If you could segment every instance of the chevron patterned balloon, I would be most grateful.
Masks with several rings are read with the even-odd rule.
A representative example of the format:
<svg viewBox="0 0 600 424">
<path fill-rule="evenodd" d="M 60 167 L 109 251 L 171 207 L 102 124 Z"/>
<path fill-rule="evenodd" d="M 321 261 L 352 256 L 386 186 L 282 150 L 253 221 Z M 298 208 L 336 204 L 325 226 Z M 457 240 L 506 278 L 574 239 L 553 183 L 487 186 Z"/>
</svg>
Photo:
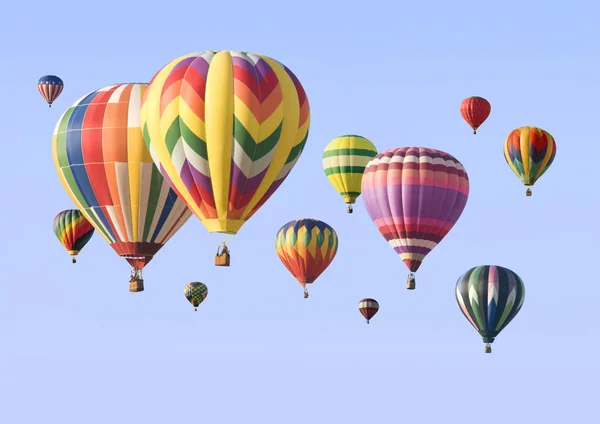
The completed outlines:
<svg viewBox="0 0 600 424">
<path fill-rule="evenodd" d="M 523 183 L 527 187 L 533 186 L 538 179 L 546 172 L 554 160 L 556 153 L 556 144 L 554 138 L 546 131 L 536 127 L 529 126 L 525 126 L 514 130 L 507 136 L 504 145 L 504 157 L 510 167 Z M 527 188 L 526 195 L 531 196 L 531 189 Z"/>
<path fill-rule="evenodd" d="M 236 51 L 204 51 L 183 56 L 174 60 L 158 71 L 150 83 L 143 102 L 142 119 L 145 140 L 154 161 L 170 184 L 210 232 L 236 234 L 241 227 L 266 201 L 283 182 L 299 158 L 308 137 L 309 125 L 309 104 L 304 89 L 294 74 L 282 64 L 266 56 Z"/>
<path fill-rule="evenodd" d="M 486 347 L 486 353 L 492 352 L 489 344 L 493 343 L 495 338 L 514 318 L 518 313 L 523 305 L 525 294 L 525 288 L 523 282 L 519 276 L 509 269 L 500 266 L 490 265 L 473 267 L 458 279 L 456 286 L 455 293 L 458 304 L 464 315 L 482 337 Z"/>
<path fill-rule="evenodd" d="M 276 236 L 276 249 L 280 260 L 305 290 L 305 297 L 307 297 L 306 285 L 311 284 L 321 275 L 330 264 L 336 255 L 338 246 L 338 239 L 337 234 L 333 228 L 324 222 L 313 219 L 299 219 L 289 222 L 281 227 Z"/>
</svg>

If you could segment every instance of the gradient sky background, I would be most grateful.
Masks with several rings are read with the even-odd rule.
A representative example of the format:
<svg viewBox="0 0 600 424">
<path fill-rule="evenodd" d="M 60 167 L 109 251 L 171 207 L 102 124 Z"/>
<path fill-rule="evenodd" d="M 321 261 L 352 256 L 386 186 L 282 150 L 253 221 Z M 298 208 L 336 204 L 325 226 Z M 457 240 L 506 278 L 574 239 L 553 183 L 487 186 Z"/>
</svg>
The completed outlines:
<svg viewBox="0 0 600 424">
<path fill-rule="evenodd" d="M 2 49 L 0 121 L 2 125 L 2 276 L 0 280 L 0 423 L 268 423 L 459 422 L 463 423 L 594 422 L 600 381 L 598 330 L 598 194 L 594 147 L 598 144 L 599 53 L 598 2 L 503 1 L 367 2 L 185 1 L 145 2 L 109 1 L 15 2 L 4 6 L 0 22 Z M 214 268 L 213 257 L 220 235 L 210 235 L 194 216 L 144 270 L 146 291 L 134 294 L 128 291 L 129 267 L 97 233 L 74 265 L 51 231 L 54 214 L 73 205 L 58 180 L 51 156 L 51 134 L 61 113 L 82 94 L 117 82 L 147 82 L 167 62 L 184 54 L 210 49 L 237 49 L 265 54 L 282 62 L 298 76 L 310 100 L 312 125 L 305 151 L 285 183 L 232 241 L 232 267 Z M 353 132 L 370 138 L 379 150 L 414 145 L 447 150 L 463 163 L 471 180 L 471 197 L 459 222 L 422 264 L 415 292 L 404 289 L 407 269 L 372 224 L 360 199 L 351 216 L 323 173 L 320 155 L 331 138 Z M 523 310 L 495 341 L 492 355 L 484 355 L 482 340 L 460 312 L 453 293 L 457 278 L 469 268 L 486 263 L 505 266 L 520 274 L 527 288 Z M 304 301 L 301 288 L 277 258 L 273 238 L 281 225 L 300 216 L 321 219 L 337 229 L 341 246 L 331 266 L 310 289 L 311 297 Z M 508 132 L 526 124 L 547 129 L 557 140 L 557 156 L 550 170 L 535 185 L 531 199 L 503 159 L 502 144 Z M 489 99 L 493 112 L 475 137 L 459 114 L 459 102 L 474 94 Z M 59 74 L 67 86 L 50 110 L 38 93 L 35 82 L 44 74 Z M 195 314 L 182 293 L 189 281 L 206 282 L 210 295 Z M 375 297 L 380 303 L 380 313 L 367 326 L 356 307 L 362 297 Z"/>
</svg>

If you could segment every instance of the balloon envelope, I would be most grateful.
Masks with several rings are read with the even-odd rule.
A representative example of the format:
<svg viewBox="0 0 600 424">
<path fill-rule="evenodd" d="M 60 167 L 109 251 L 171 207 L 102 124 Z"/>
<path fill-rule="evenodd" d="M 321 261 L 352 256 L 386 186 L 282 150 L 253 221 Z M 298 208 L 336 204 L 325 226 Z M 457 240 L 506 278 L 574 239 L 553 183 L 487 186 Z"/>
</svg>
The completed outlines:
<svg viewBox="0 0 600 424">
<path fill-rule="evenodd" d="M 554 138 L 546 131 L 536 127 L 529 126 L 525 126 L 514 130 L 507 136 L 504 145 L 504 157 L 510 167 L 522 182 L 526 186 L 533 186 L 538 179 L 545 173 L 553 162 L 556 154 L 556 144 Z"/>
<path fill-rule="evenodd" d="M 338 247 L 338 239 L 337 234 L 331 226 L 319 220 L 305 218 L 291 221 L 281 227 L 276 236 L 276 248 L 279 258 L 289 271 L 296 278 L 303 288 L 308 284 L 312 284 L 330 264 L 336 255 Z"/>
<path fill-rule="evenodd" d="M 208 292 L 206 285 L 200 282 L 193 282 L 187 284 L 184 290 L 184 294 L 187 300 L 196 308 L 204 301 L 207 296 Z"/>
<path fill-rule="evenodd" d="M 463 118 L 475 132 L 472 133 L 476 134 L 476 131 L 488 117 L 491 111 L 491 105 L 485 98 L 474 96 L 464 99 L 461 103 L 460 108 L 460 112 Z"/>
<path fill-rule="evenodd" d="M 40 78 L 37 84 L 38 90 L 41 95 L 45 99 L 49 106 L 56 100 L 63 90 L 64 84 L 62 80 L 58 77 L 54 75 L 47 75 Z"/>
<path fill-rule="evenodd" d="M 379 307 L 378 302 L 374 299 L 369 298 L 365 298 L 360 301 L 358 307 L 360 312 L 367 321 L 367 324 L 373 318 L 378 311 Z"/>
<path fill-rule="evenodd" d="M 520 277 L 510 269 L 494 265 L 485 265 L 471 268 L 457 280 L 455 292 L 456 299 L 461 310 L 464 315 L 482 337 L 485 343 L 492 343 L 494 339 L 514 318 L 518 313 L 523 305 L 525 294 L 525 287 Z"/>
<path fill-rule="evenodd" d="M 340 195 L 342 196 L 346 204 L 354 204 L 356 199 L 361 193 L 361 184 L 364 171 L 367 164 L 377 153 L 376 147 L 367 139 L 361 136 L 355 135 L 345 135 L 334 139 L 326 146 L 322 158 L 322 162 L 325 173 L 329 181 Z"/>
<path fill-rule="evenodd" d="M 80 211 L 75 209 L 69 209 L 58 213 L 54 219 L 53 226 L 55 235 L 71 256 L 76 256 L 90 240 L 94 233 L 94 228 Z"/>
<path fill-rule="evenodd" d="M 124 257 L 135 269 L 142 269 L 188 219 L 192 214 L 165 181 L 154 164 L 144 143 L 140 125 L 140 103 L 147 84 L 118 84 L 93 91 L 75 102 L 58 121 L 53 138 L 53 155 L 56 169 L 66 191 L 79 209 L 119 256 Z"/>
<path fill-rule="evenodd" d="M 366 209 L 378 230 L 399 255 L 411 272 L 416 272 L 427 254 L 438 244 L 457 222 L 465 207 L 469 193 L 469 182 L 467 173 L 461 163 L 450 154 L 437 150 L 420 147 L 402 147 L 388 150 L 379 154 L 368 163 L 362 181 L 362 196 Z"/>
<path fill-rule="evenodd" d="M 283 182 L 300 156 L 308 136 L 309 124 L 309 105 L 305 92 L 295 75 L 282 64 L 266 56 L 234 51 L 204 51 L 183 56 L 174 60 L 157 72 L 150 83 L 144 99 L 142 122 L 145 139 L 155 163 L 184 201 L 210 232 L 236 234 L 241 227 L 266 201 Z"/>
</svg>

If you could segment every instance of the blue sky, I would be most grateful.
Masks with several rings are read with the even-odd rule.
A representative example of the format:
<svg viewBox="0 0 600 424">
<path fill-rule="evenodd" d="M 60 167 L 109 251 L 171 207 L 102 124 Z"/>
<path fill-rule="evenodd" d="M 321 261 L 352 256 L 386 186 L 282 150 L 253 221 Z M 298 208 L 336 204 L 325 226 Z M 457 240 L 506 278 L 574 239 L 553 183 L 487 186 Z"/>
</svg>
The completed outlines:
<svg viewBox="0 0 600 424">
<path fill-rule="evenodd" d="M 174 0 L 160 3 L 107 0 L 103 2 L 16 2 L 4 7 L 0 23 L 3 57 L 0 114 L 4 137 L 2 177 L 3 273 L 0 283 L 0 421 L 12 423 L 163 423 L 195 420 L 217 423 L 360 423 L 370 419 L 382 422 L 593 422 L 600 381 L 597 304 L 600 293 L 596 271 L 599 203 L 593 152 L 597 144 L 599 41 L 597 2 L 473 1 L 392 3 L 373 0 L 367 3 L 308 1 L 286 4 L 273 1 L 190 2 Z M 73 205 L 59 182 L 51 157 L 51 134 L 61 113 L 82 94 L 113 83 L 146 82 L 167 62 L 188 52 L 236 48 L 268 55 L 287 65 L 300 79 L 310 100 L 312 125 L 306 149 L 287 181 L 232 241 L 232 267 L 218 269 L 211 264 L 219 235 L 210 235 L 194 216 L 145 269 L 146 291 L 134 294 L 128 292 L 129 266 L 96 234 L 73 266 L 51 230 L 54 215 Z M 417 272 L 417 291 L 405 290 L 406 268 L 371 222 L 360 199 L 353 215 L 347 215 L 343 201 L 329 184 L 321 166 L 321 151 L 332 138 L 353 132 L 371 139 L 379 150 L 414 145 L 447 150 L 464 164 L 471 181 L 471 194 L 462 218 Z M 492 355 L 484 355 L 482 340 L 460 312 L 453 293 L 457 278 L 470 267 L 497 263 L 520 274 L 528 290 L 522 311 L 496 340 Z M 275 254 L 274 236 L 281 225 L 300 216 L 321 219 L 337 230 L 341 246 L 330 268 L 314 283 L 309 300 Z M 530 199 L 502 156 L 502 144 L 509 131 L 524 125 L 537 125 L 555 136 L 558 154 L 550 170 L 538 181 Z M 460 100 L 475 94 L 489 99 L 493 112 L 475 136 L 459 114 Z M 67 86 L 50 111 L 35 89 L 38 77 L 59 74 Z M 196 314 L 183 296 L 183 287 L 192 280 L 206 283 L 210 293 Z M 382 309 L 367 327 L 356 308 L 362 297 L 376 297 Z"/>
</svg>

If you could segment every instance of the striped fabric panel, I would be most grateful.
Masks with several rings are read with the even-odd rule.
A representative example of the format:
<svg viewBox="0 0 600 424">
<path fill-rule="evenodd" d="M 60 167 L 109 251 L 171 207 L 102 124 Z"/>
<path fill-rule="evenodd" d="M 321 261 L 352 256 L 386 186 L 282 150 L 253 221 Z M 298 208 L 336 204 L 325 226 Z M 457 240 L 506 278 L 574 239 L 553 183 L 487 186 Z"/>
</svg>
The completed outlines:
<svg viewBox="0 0 600 424">
<path fill-rule="evenodd" d="M 173 191 L 155 166 L 144 143 L 140 125 L 140 109 L 142 96 L 147 84 L 119 84 L 94 91 L 78 100 L 66 111 L 57 124 L 53 139 L 54 158 L 59 175 L 72 199 L 95 227 L 121 256 L 146 257 L 148 261 L 190 217 L 191 213 Z"/>
<path fill-rule="evenodd" d="M 469 182 L 467 173 L 461 163 L 448 153 L 421 147 L 405 147 L 386 151 L 377 155 L 367 166 L 362 181 L 362 195 L 367 210 L 376 227 L 405 263 L 411 272 L 416 272 L 425 257 L 443 238 L 457 222 L 467 202 L 469 191 Z"/>
<path fill-rule="evenodd" d="M 332 185 L 344 199 L 345 203 L 354 203 L 356 198 L 361 194 L 361 184 L 364 171 L 366 166 L 372 158 L 377 155 L 376 147 L 367 139 L 361 136 L 353 135 L 348 135 L 335 138 L 326 147 L 323 154 L 322 163 L 325 174 Z"/>
</svg>

